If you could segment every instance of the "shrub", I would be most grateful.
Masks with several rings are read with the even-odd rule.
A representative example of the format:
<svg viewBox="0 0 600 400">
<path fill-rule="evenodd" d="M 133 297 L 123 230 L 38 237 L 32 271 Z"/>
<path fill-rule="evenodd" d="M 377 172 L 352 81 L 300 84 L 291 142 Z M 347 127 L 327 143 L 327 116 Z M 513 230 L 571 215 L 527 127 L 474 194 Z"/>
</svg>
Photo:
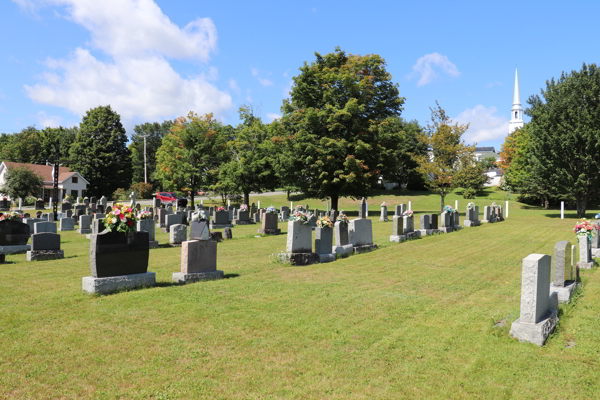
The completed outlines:
<svg viewBox="0 0 600 400">
<path fill-rule="evenodd" d="M 126 189 L 122 188 L 118 188 L 112 195 L 112 200 L 117 200 L 115 201 L 124 200 L 128 200 L 129 198 L 129 194 Z"/>
<path fill-rule="evenodd" d="M 466 188 L 468 189 L 464 189 L 463 194 L 463 198 L 466 199 L 473 199 L 475 198 L 477 193 L 475 189 L 471 188 Z"/>
<path fill-rule="evenodd" d="M 153 187 L 151 184 L 143 182 L 139 182 L 131 186 L 131 191 L 134 191 L 136 194 L 136 198 L 141 199 L 151 199 L 153 194 Z"/>
</svg>

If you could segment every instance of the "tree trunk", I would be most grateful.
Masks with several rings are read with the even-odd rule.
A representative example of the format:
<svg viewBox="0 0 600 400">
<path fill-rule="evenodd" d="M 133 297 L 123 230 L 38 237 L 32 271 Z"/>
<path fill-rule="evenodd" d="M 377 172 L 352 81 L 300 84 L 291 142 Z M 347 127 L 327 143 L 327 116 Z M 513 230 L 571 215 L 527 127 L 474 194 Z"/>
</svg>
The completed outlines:
<svg viewBox="0 0 600 400">
<path fill-rule="evenodd" d="M 289 202 L 290 198 L 290 190 L 288 190 L 287 193 L 287 199 Z"/>
<path fill-rule="evenodd" d="M 244 192 L 244 204 L 248 205 L 249 207 L 249 192 Z"/>
<path fill-rule="evenodd" d="M 444 205 L 444 203 L 445 195 L 441 194 L 440 195 L 440 213 L 443 213 Z"/>
<path fill-rule="evenodd" d="M 338 208 L 339 196 L 337 195 L 331 195 L 331 209 L 333 209 L 339 212 L 340 211 Z"/>
<path fill-rule="evenodd" d="M 191 190 L 190 192 L 191 202 L 191 207 L 194 207 L 194 203 L 195 195 L 196 191 L 195 190 Z"/>
<path fill-rule="evenodd" d="M 587 203 L 587 196 L 583 195 L 585 196 L 576 196 L 577 214 L 579 218 L 584 218 L 585 216 L 586 209 Z"/>
</svg>

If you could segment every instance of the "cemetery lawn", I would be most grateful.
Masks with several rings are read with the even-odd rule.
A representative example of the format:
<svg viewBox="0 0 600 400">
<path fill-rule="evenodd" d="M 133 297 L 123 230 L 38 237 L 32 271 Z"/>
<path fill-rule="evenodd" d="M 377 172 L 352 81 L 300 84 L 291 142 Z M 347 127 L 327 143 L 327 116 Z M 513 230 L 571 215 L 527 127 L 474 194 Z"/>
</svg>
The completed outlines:
<svg viewBox="0 0 600 400">
<path fill-rule="evenodd" d="M 0 265 L 0 398 L 17 399 L 91 398 L 96 399 L 349 399 L 448 399 L 587 399 L 600 397 L 600 276 L 596 269 L 581 271 L 584 288 L 573 305 L 561 306 L 559 329 L 542 348 L 509 338 L 510 325 L 519 315 L 521 260 L 531 253 L 551 254 L 555 241 L 575 239 L 571 229 L 576 220 L 574 211 L 566 211 L 566 220 L 560 220 L 560 211 L 539 209 L 511 202 L 507 221 L 401 243 L 388 243 L 393 222 L 379 222 L 379 203 L 387 201 L 392 217 L 394 205 L 412 200 L 414 212 L 439 212 L 439 196 L 413 192 L 410 197 L 389 195 L 369 199 L 375 241 L 381 249 L 330 263 L 295 268 L 275 262 L 271 255 L 284 250 L 287 236 L 255 237 L 258 225 L 233 227 L 234 239 L 218 244 L 218 268 L 224 271 L 227 279 L 179 286 L 171 284 L 171 273 L 179 271 L 179 248 L 161 247 L 150 251 L 149 270 L 157 273 L 157 287 L 102 296 L 85 295 L 81 290 L 81 277 L 89 275 L 86 238 L 74 232 L 62 232 L 63 260 L 25 263 L 25 255 L 6 256 L 9 263 Z M 290 204 L 283 196 L 252 198 L 263 206 Z M 341 208 L 357 212 L 358 202 L 342 198 Z M 493 200 L 482 198 L 474 200 L 481 210 Z M 324 209 L 316 199 L 297 202 Z M 503 205 L 504 193 L 491 192 L 497 203 Z M 460 198 L 461 225 L 467 201 Z M 161 244 L 168 242 L 167 234 L 156 233 Z M 456 195 L 450 195 L 445 202 L 453 206 Z M 587 210 L 590 218 L 598 211 Z M 286 233 L 286 223 L 279 226 Z"/>
</svg>

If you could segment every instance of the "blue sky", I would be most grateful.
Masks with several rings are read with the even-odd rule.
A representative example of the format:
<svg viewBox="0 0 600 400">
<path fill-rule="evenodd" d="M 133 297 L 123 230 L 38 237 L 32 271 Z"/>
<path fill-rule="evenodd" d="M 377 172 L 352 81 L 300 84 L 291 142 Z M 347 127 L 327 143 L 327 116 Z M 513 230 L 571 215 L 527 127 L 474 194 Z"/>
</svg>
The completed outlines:
<svg viewBox="0 0 600 400">
<path fill-rule="evenodd" d="M 125 0 L 5 0 L 0 3 L 0 132 L 13 133 L 27 126 L 71 126 L 79 123 L 86 110 L 109 103 L 121 116 L 129 134 L 135 124 L 174 118 L 192 110 L 201 114 L 211 111 L 225 123 L 237 124 L 237 110 L 241 104 L 251 104 L 267 122 L 278 116 L 281 103 L 304 61 L 314 61 L 314 52 L 329 53 L 337 46 L 352 54 L 379 54 L 387 61 L 388 69 L 406 101 L 402 117 L 426 124 L 436 99 L 454 120 L 472 124 L 465 136 L 466 142 L 499 148 L 507 133 L 515 68 L 519 67 L 522 106 L 531 94 L 539 94 L 548 79 L 581 67 L 582 63 L 598 62 L 597 17 L 600 11 L 600 2 L 505 1 L 501 2 L 466 1 L 396 2 L 290 2 L 286 1 L 228 2 Z"/>
</svg>

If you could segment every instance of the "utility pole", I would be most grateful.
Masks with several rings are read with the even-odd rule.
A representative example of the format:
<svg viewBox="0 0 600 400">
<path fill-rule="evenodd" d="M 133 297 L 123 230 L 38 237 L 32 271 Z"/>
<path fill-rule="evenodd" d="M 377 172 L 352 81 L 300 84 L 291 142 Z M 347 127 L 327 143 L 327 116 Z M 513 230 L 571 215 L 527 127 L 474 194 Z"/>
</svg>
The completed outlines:
<svg viewBox="0 0 600 400">
<path fill-rule="evenodd" d="M 56 150 L 54 162 L 54 172 L 53 181 L 54 197 L 53 208 L 54 220 L 58 222 L 58 189 L 59 167 L 60 144 L 58 141 L 56 144 Z"/>
<path fill-rule="evenodd" d="M 147 183 L 147 168 L 146 149 L 146 139 L 148 135 L 148 134 L 142 136 L 144 139 L 144 175 L 145 183 Z"/>
</svg>

